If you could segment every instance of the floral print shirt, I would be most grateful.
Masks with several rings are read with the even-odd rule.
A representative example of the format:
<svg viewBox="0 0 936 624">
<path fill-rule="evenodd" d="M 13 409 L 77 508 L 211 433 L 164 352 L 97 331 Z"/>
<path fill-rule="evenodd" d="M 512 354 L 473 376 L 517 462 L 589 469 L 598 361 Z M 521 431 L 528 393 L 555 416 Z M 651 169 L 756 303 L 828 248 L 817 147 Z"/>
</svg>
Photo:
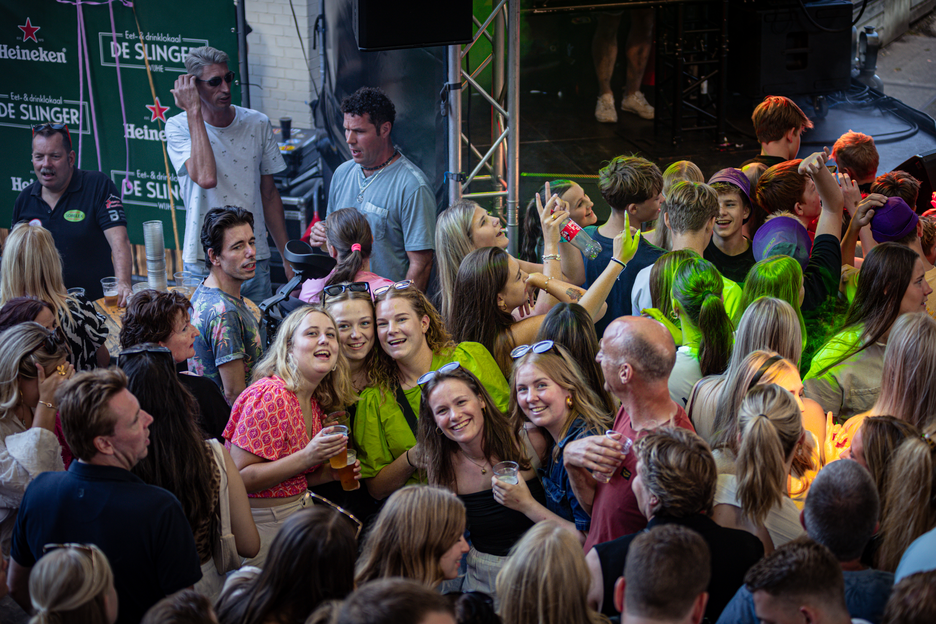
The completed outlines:
<svg viewBox="0 0 936 624">
<path fill-rule="evenodd" d="M 191 321 L 201 334 L 194 341 L 195 357 L 188 360 L 189 371 L 212 380 L 223 390 L 223 386 L 218 367 L 234 360 L 243 359 L 245 371 L 245 383 L 249 384 L 249 379 L 252 368 L 260 359 L 262 350 L 259 326 L 254 316 L 241 298 L 235 298 L 219 289 L 207 287 L 202 283 L 191 297 L 193 312 Z"/>
</svg>

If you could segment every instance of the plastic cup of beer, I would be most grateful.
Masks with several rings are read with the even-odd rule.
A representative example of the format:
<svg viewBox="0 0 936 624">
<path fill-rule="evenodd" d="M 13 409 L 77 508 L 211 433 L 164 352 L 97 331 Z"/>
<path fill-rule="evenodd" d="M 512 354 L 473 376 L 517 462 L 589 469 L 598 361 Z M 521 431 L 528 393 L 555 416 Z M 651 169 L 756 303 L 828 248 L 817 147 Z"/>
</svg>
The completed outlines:
<svg viewBox="0 0 936 624">
<path fill-rule="evenodd" d="M 85 296 L 85 289 L 81 287 L 74 287 L 67 290 L 68 295 L 79 298 L 83 299 Z"/>
<path fill-rule="evenodd" d="M 623 448 L 621 452 L 625 455 L 629 453 L 634 442 L 629 438 L 624 437 L 620 432 L 613 430 L 607 430 L 605 436 L 610 439 L 621 442 Z M 612 477 L 602 472 L 595 471 L 591 473 L 597 482 L 604 483 L 608 483 Z"/>
<path fill-rule="evenodd" d="M 106 306 L 116 308 L 118 301 L 118 283 L 116 277 L 107 277 L 100 280 L 102 287 Z"/>
<path fill-rule="evenodd" d="M 354 478 L 354 467 L 356 460 L 356 451 L 353 449 L 348 449 L 345 454 L 346 456 L 346 465 L 337 470 L 343 491 L 353 491 L 360 488 L 360 482 Z"/>
<path fill-rule="evenodd" d="M 517 485 L 519 481 L 519 466 L 517 462 L 509 461 L 504 461 L 493 466 L 493 472 L 495 477 L 499 480 L 509 484 Z"/>
<path fill-rule="evenodd" d="M 330 466 L 334 469 L 339 469 L 345 467 L 348 462 L 347 455 L 348 451 L 346 446 L 345 450 L 334 456 L 329 458 Z M 334 435 L 339 434 L 348 437 L 348 427 L 344 425 L 328 425 L 331 429 L 330 435 Z"/>
</svg>

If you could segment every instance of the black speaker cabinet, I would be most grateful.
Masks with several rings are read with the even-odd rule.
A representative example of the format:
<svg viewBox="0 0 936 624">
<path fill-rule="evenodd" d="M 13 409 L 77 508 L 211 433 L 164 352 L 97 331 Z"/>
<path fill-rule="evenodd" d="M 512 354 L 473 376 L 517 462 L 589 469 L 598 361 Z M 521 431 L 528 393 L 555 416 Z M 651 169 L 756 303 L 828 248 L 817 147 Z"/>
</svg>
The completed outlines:
<svg viewBox="0 0 936 624">
<path fill-rule="evenodd" d="M 933 191 L 936 190 L 936 149 L 929 152 L 912 156 L 894 169 L 908 173 L 914 176 L 921 184 L 916 207 L 916 212 L 921 215 L 924 211 L 934 208 L 931 203 Z"/>
<path fill-rule="evenodd" d="M 369 51 L 438 46 L 469 43 L 472 39 L 472 0 L 408 0 L 401 2 L 382 0 L 355 0 L 353 17 L 355 34 L 359 49 Z"/>
<path fill-rule="evenodd" d="M 841 32 L 826 32 L 815 26 L 805 14 L 800 4 L 775 1 L 746 3 L 732 2 L 729 14 L 729 89 L 758 100 L 768 95 L 792 96 L 829 93 L 848 89 L 851 83 L 850 62 L 852 3 L 846 0 L 823 0 L 806 3 L 806 10 L 813 21 L 826 28 Z"/>
</svg>

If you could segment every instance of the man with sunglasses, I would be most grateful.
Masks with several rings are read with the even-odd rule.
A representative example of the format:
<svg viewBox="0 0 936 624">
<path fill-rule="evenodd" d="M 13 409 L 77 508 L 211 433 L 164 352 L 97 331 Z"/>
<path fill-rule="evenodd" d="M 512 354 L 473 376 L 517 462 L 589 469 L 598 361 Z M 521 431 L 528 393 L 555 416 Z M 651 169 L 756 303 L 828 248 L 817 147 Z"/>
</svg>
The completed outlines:
<svg viewBox="0 0 936 624">
<path fill-rule="evenodd" d="M 238 206 L 253 213 L 256 241 L 256 275 L 243 284 L 241 294 L 258 304 L 272 295 L 269 264 L 270 252 L 267 236 L 268 230 L 281 254 L 288 239 L 282 202 L 272 176 L 286 168 L 268 117 L 260 112 L 232 105 L 231 88 L 235 73 L 228 69 L 229 56 L 224 52 L 207 46 L 192 49 L 184 59 L 188 74 L 178 77 L 172 91 L 176 105 L 185 111 L 170 118 L 166 124 L 168 152 L 177 172 L 186 212 L 183 258 L 185 269 L 201 277 L 207 277 L 209 268 L 204 265 L 199 237 L 205 216 L 211 208 L 219 206 Z M 291 267 L 284 263 L 287 279 L 292 277 Z"/>
<path fill-rule="evenodd" d="M 90 301 L 104 296 L 100 279 L 111 276 L 118 277 L 119 306 L 123 307 L 131 291 L 131 252 L 125 215 L 119 193 L 113 182 L 101 172 L 80 170 L 75 165 L 75 154 L 67 124 L 46 123 L 33 126 L 32 161 L 37 180 L 22 191 L 14 203 L 12 225 L 25 221 L 37 221 L 52 234 L 57 249 L 62 257 L 63 282 L 67 288 L 81 287 Z"/>
</svg>

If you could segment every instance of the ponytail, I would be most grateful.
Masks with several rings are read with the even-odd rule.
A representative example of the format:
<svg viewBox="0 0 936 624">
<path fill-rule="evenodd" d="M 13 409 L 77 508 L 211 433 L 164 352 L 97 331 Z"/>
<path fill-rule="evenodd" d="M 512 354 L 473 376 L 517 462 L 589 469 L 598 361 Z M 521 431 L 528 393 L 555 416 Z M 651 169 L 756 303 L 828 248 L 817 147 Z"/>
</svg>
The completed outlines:
<svg viewBox="0 0 936 624">
<path fill-rule="evenodd" d="M 875 557 L 875 568 L 891 572 L 895 571 L 904 552 L 915 539 L 936 526 L 936 463 L 933 458 L 936 451 L 925 436 L 908 438 L 898 448 L 892 461 L 887 480 L 886 494 L 883 503 L 879 536 L 881 541 Z M 927 429 L 931 437 L 936 437 L 933 424 Z"/>
<path fill-rule="evenodd" d="M 786 490 L 787 474 L 785 464 L 794 451 L 803 432 L 801 411 L 793 395 L 788 391 L 774 384 L 756 386 L 748 392 L 739 412 L 739 422 L 742 432 L 737 462 L 738 498 L 743 515 L 755 524 L 762 524 L 772 509 L 781 503 Z"/>
<path fill-rule="evenodd" d="M 723 373 L 727 367 L 731 354 L 734 339 L 733 334 L 734 328 L 725 308 L 722 298 L 724 283 L 722 276 L 711 263 L 696 256 L 685 261 L 679 265 L 674 276 L 672 294 L 684 313 L 684 318 L 697 328 L 701 336 L 698 356 L 701 372 L 703 376 Z"/>
<path fill-rule="evenodd" d="M 365 216 L 354 208 L 344 208 L 331 213 L 326 219 L 328 244 L 336 249 L 338 256 L 338 263 L 328 279 L 325 286 L 355 281 L 355 277 L 361 271 L 366 259 L 370 258 L 373 242 L 373 238 L 370 226 Z"/>
<path fill-rule="evenodd" d="M 703 376 L 723 373 L 727 368 L 730 358 L 734 342 L 732 322 L 726 310 L 721 296 L 711 292 L 704 297 L 698 320 L 698 327 L 702 336 L 699 349 L 699 358 L 701 371 Z"/>
</svg>

